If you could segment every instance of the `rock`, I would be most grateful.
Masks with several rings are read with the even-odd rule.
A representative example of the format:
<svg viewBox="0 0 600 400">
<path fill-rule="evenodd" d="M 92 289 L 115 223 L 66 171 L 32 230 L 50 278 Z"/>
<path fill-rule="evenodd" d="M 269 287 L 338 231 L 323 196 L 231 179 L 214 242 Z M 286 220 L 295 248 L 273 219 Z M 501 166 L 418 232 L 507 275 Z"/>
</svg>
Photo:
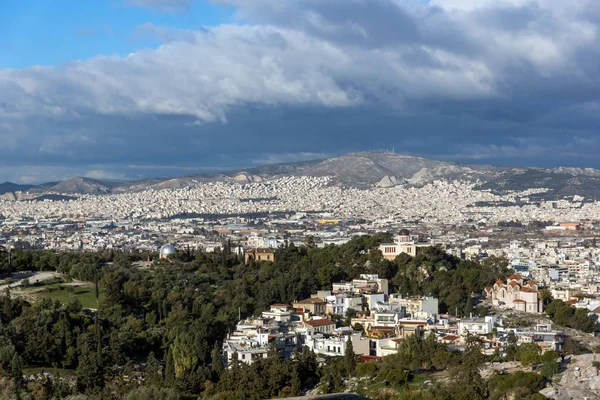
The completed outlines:
<svg viewBox="0 0 600 400">
<path fill-rule="evenodd" d="M 375 185 L 378 187 L 385 188 L 392 187 L 398 185 L 398 183 L 397 179 L 393 176 L 386 175 Z"/>
</svg>

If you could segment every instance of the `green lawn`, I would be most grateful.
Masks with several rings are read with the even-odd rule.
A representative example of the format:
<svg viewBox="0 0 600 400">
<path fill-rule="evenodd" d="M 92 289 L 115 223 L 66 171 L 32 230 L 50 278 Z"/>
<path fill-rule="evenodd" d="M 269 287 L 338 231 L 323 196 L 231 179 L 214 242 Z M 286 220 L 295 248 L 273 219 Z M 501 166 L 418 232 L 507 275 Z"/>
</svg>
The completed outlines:
<svg viewBox="0 0 600 400">
<path fill-rule="evenodd" d="M 85 309 L 88 308 L 96 309 L 97 305 L 95 297 L 95 288 L 86 286 L 76 287 L 71 287 L 59 285 L 52 285 L 46 288 L 48 290 L 41 291 L 34 294 L 36 296 L 59 300 L 65 303 L 70 303 L 77 297 Z M 99 300 L 101 301 L 104 296 L 104 290 L 100 287 Z"/>
</svg>

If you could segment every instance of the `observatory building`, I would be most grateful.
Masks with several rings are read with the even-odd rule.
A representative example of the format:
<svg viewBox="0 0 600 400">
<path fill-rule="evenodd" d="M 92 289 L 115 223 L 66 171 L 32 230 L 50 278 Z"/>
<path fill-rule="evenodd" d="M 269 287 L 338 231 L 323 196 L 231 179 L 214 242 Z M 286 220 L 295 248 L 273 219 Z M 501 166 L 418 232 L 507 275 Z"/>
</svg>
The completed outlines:
<svg viewBox="0 0 600 400">
<path fill-rule="evenodd" d="M 169 257 L 169 255 L 175 254 L 177 252 L 177 248 L 172 245 L 164 245 L 160 250 L 160 257 L 161 259 L 165 259 Z"/>
</svg>

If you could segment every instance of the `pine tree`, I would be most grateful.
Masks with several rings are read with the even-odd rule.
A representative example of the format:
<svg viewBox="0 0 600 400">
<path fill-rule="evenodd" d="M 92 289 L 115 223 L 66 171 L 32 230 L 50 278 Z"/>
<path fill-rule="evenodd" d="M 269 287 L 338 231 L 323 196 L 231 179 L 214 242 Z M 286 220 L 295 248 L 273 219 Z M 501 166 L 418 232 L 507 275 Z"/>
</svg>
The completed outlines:
<svg viewBox="0 0 600 400">
<path fill-rule="evenodd" d="M 297 362 L 294 362 L 293 369 L 292 367 L 291 388 L 291 395 L 294 396 L 300 396 L 301 394 L 302 389 L 302 385 L 298 368 Z"/>
<path fill-rule="evenodd" d="M 354 352 L 351 337 L 349 337 L 346 343 L 346 348 L 344 358 L 344 362 L 347 376 L 350 377 L 354 374 L 354 372 L 356 365 L 355 353 Z"/>
<path fill-rule="evenodd" d="M 466 317 L 470 317 L 471 314 L 473 309 L 472 300 L 471 296 L 469 293 L 467 300 L 464 311 L 464 316 Z"/>
<path fill-rule="evenodd" d="M 23 373 L 22 372 L 22 360 L 18 353 L 16 352 L 15 352 L 10 362 L 10 366 L 9 367 L 10 371 L 10 375 L 14 378 L 17 383 L 20 383 L 23 378 L 22 377 Z"/>
<path fill-rule="evenodd" d="M 102 364 L 98 358 L 98 353 L 94 347 L 94 341 L 90 334 L 84 338 L 81 346 L 80 347 L 80 355 L 78 359 L 77 376 L 77 389 L 81 392 L 89 392 L 104 387 L 104 372 Z"/>
<path fill-rule="evenodd" d="M 160 382 L 162 379 L 161 373 L 161 369 L 159 364 L 155 357 L 154 352 L 150 352 L 147 360 L 146 375 L 147 379 L 151 382 Z"/>
<path fill-rule="evenodd" d="M 165 372 L 164 376 L 165 380 L 168 385 L 172 385 L 175 381 L 175 370 L 173 356 L 171 351 L 169 347 L 166 354 L 165 367 Z"/>
<path fill-rule="evenodd" d="M 212 368 L 213 380 L 217 383 L 223 372 L 224 368 L 223 364 L 221 351 L 220 347 L 216 341 L 211 354 L 212 362 Z"/>
<path fill-rule="evenodd" d="M 12 318 L 12 303 L 9 286 L 6 289 L 4 303 L 4 313 L 6 316 L 9 322 Z"/>
</svg>

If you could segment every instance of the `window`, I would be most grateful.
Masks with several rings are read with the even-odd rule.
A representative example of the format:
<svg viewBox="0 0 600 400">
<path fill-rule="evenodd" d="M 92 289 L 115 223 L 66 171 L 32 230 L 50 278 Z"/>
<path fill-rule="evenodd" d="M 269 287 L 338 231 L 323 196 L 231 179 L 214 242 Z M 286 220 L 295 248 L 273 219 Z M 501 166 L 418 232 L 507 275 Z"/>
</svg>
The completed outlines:
<svg viewBox="0 0 600 400">
<path fill-rule="evenodd" d="M 242 354 L 241 356 L 242 360 L 245 360 L 245 354 Z"/>
</svg>

